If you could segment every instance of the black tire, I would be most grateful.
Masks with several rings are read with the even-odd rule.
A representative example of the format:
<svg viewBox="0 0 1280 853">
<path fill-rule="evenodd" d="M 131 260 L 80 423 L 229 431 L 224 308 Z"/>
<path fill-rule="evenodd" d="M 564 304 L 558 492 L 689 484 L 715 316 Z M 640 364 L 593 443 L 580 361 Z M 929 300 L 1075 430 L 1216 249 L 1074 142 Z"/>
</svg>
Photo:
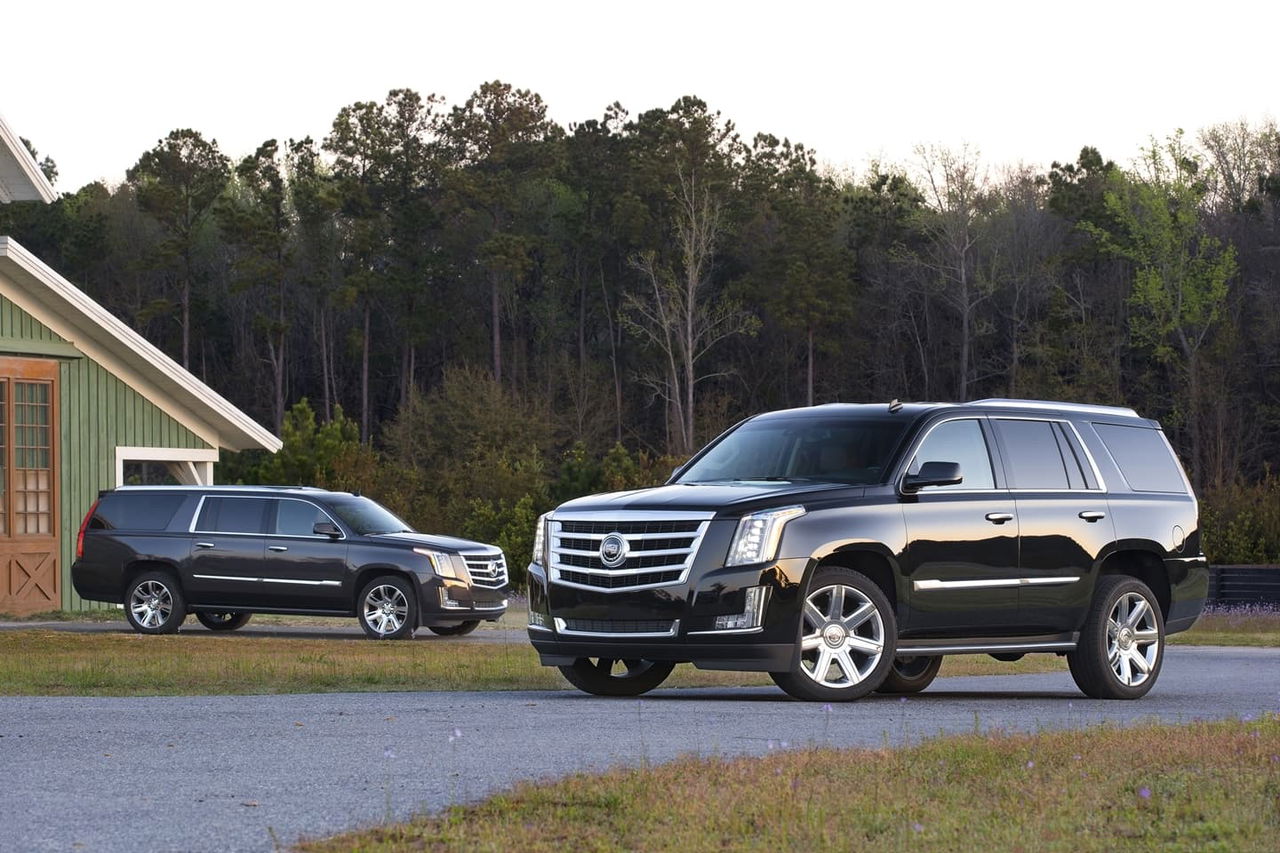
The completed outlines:
<svg viewBox="0 0 1280 853">
<path fill-rule="evenodd" d="M 634 659 L 626 660 L 603 658 L 579 658 L 571 666 L 559 666 L 560 671 L 569 682 L 584 692 L 600 696 L 623 697 L 638 696 L 655 688 L 663 682 L 674 668 L 675 664 L 671 662 Z M 614 671 L 621 665 L 621 672 Z"/>
<path fill-rule="evenodd" d="M 463 636 L 469 634 L 475 630 L 479 624 L 479 620 L 471 620 L 452 625 L 427 626 L 430 631 L 441 636 Z"/>
<path fill-rule="evenodd" d="M 391 640 L 412 638 L 417 626 L 417 605 L 415 591 L 407 580 L 397 575 L 383 575 L 375 578 L 362 588 L 356 603 L 357 618 L 363 630 L 370 638 Z"/>
<path fill-rule="evenodd" d="M 942 655 L 896 656 L 884 681 L 876 691 L 888 694 L 905 694 L 921 692 L 929 686 L 938 674 L 942 661 Z"/>
<path fill-rule="evenodd" d="M 237 630 L 245 625 L 251 618 L 251 613 L 242 613 L 219 611 L 199 611 L 195 614 L 197 619 L 203 626 L 212 631 L 224 632 Z"/>
<path fill-rule="evenodd" d="M 1088 696 L 1099 699 L 1136 699 L 1146 694 L 1157 680 L 1162 665 L 1165 637 L 1163 616 L 1156 597 L 1144 583 L 1132 577 L 1111 575 L 1099 579 L 1077 648 L 1067 654 L 1070 671 L 1078 687 Z"/>
<path fill-rule="evenodd" d="M 174 575 L 164 571 L 147 571 L 134 578 L 127 586 L 124 597 L 124 607 L 126 618 L 133 629 L 140 633 L 156 635 L 177 633 L 187 614 L 184 594 Z"/>
<path fill-rule="evenodd" d="M 887 598 L 877 585 L 861 573 L 843 568 L 820 567 L 811 579 L 802 610 L 793 667 L 789 672 L 769 673 L 776 684 L 794 698 L 811 701 L 847 701 L 857 699 L 879 688 L 887 676 L 893 661 L 897 637 L 896 620 Z M 832 668 L 840 670 L 839 678 L 832 678 Z"/>
</svg>

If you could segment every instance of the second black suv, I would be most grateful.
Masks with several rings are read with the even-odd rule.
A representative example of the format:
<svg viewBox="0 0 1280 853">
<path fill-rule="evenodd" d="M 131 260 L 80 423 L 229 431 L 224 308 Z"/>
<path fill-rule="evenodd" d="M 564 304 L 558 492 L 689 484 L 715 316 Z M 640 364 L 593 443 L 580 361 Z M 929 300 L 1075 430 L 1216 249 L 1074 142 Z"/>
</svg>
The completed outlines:
<svg viewBox="0 0 1280 853">
<path fill-rule="evenodd" d="M 355 616 L 369 637 L 388 639 L 411 637 L 420 624 L 441 635 L 469 634 L 482 620 L 495 621 L 506 612 L 508 576 L 501 549 L 471 541 L 417 533 L 384 507 L 364 496 L 315 489 L 271 487 L 124 487 L 103 493 L 86 515 L 79 534 L 72 578 L 77 593 L 85 599 L 122 603 L 129 623 L 140 633 L 175 633 L 190 610 L 211 630 L 233 630 L 246 624 L 252 612 Z"/>
<path fill-rule="evenodd" d="M 1127 409 L 1035 401 L 987 400 L 966 404 L 829 405 L 764 414 L 741 422 L 696 455 L 663 487 L 585 497 L 564 504 L 540 519 L 530 575 L 529 636 L 544 665 L 555 665 L 577 688 L 600 695 L 636 695 L 659 685 L 679 661 L 711 669 L 767 671 L 793 697 L 823 701 L 853 699 L 875 690 L 901 693 L 922 690 L 935 678 L 943 655 L 978 652 L 1008 661 L 1036 651 L 1066 655 L 1077 686 L 1094 698 L 1138 698 L 1151 689 L 1160 671 L 1166 634 L 1189 629 L 1202 609 L 1208 585 L 1194 494 L 1159 425 Z"/>
</svg>

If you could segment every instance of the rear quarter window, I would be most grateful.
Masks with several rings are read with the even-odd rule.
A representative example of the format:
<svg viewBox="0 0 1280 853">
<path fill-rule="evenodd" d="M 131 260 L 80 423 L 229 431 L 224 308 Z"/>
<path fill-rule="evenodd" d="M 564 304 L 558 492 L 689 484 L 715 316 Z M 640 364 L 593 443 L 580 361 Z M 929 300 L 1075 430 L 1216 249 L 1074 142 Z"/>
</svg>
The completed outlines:
<svg viewBox="0 0 1280 853">
<path fill-rule="evenodd" d="M 1156 429 L 1094 423 L 1094 428 L 1114 460 L 1131 489 L 1146 492 L 1169 492 L 1186 493 L 1186 485 L 1180 469 L 1161 433 Z"/>
<path fill-rule="evenodd" d="M 167 529 L 178 509 L 189 496 L 181 493 L 112 493 L 101 497 L 97 509 L 89 525 L 90 529 L 157 531 Z"/>
</svg>

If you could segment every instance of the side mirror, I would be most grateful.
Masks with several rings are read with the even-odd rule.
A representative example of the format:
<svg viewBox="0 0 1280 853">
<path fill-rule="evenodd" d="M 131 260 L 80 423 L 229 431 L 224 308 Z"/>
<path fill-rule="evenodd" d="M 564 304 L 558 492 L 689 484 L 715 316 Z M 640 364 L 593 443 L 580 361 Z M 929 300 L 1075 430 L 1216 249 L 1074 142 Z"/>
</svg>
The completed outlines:
<svg viewBox="0 0 1280 853">
<path fill-rule="evenodd" d="M 326 521 L 315 523 L 313 527 L 313 534 L 318 535 L 324 535 L 333 538 L 340 538 L 342 534 L 336 525 L 331 522 Z"/>
<path fill-rule="evenodd" d="M 935 461 L 930 461 L 922 464 L 919 472 L 915 474 L 907 474 L 902 483 L 902 491 L 908 493 L 913 493 L 924 487 L 953 485 L 961 483 L 963 479 L 960 464 L 955 462 Z"/>
</svg>

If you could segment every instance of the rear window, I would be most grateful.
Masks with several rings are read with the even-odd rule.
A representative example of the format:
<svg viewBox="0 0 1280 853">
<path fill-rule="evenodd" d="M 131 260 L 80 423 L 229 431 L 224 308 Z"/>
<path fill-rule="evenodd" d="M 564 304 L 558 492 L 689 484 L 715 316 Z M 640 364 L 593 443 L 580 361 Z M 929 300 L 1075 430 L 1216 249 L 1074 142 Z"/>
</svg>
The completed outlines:
<svg viewBox="0 0 1280 853">
<path fill-rule="evenodd" d="M 157 531 L 166 529 L 179 508 L 189 495 L 182 493 L 138 493 L 116 492 L 102 496 L 89 525 L 90 529 Z"/>
<path fill-rule="evenodd" d="M 1113 458 L 1131 489 L 1146 492 L 1186 492 L 1186 485 L 1178 465 L 1161 433 L 1155 429 L 1104 424 L 1093 424 L 1094 428 Z"/>
</svg>

